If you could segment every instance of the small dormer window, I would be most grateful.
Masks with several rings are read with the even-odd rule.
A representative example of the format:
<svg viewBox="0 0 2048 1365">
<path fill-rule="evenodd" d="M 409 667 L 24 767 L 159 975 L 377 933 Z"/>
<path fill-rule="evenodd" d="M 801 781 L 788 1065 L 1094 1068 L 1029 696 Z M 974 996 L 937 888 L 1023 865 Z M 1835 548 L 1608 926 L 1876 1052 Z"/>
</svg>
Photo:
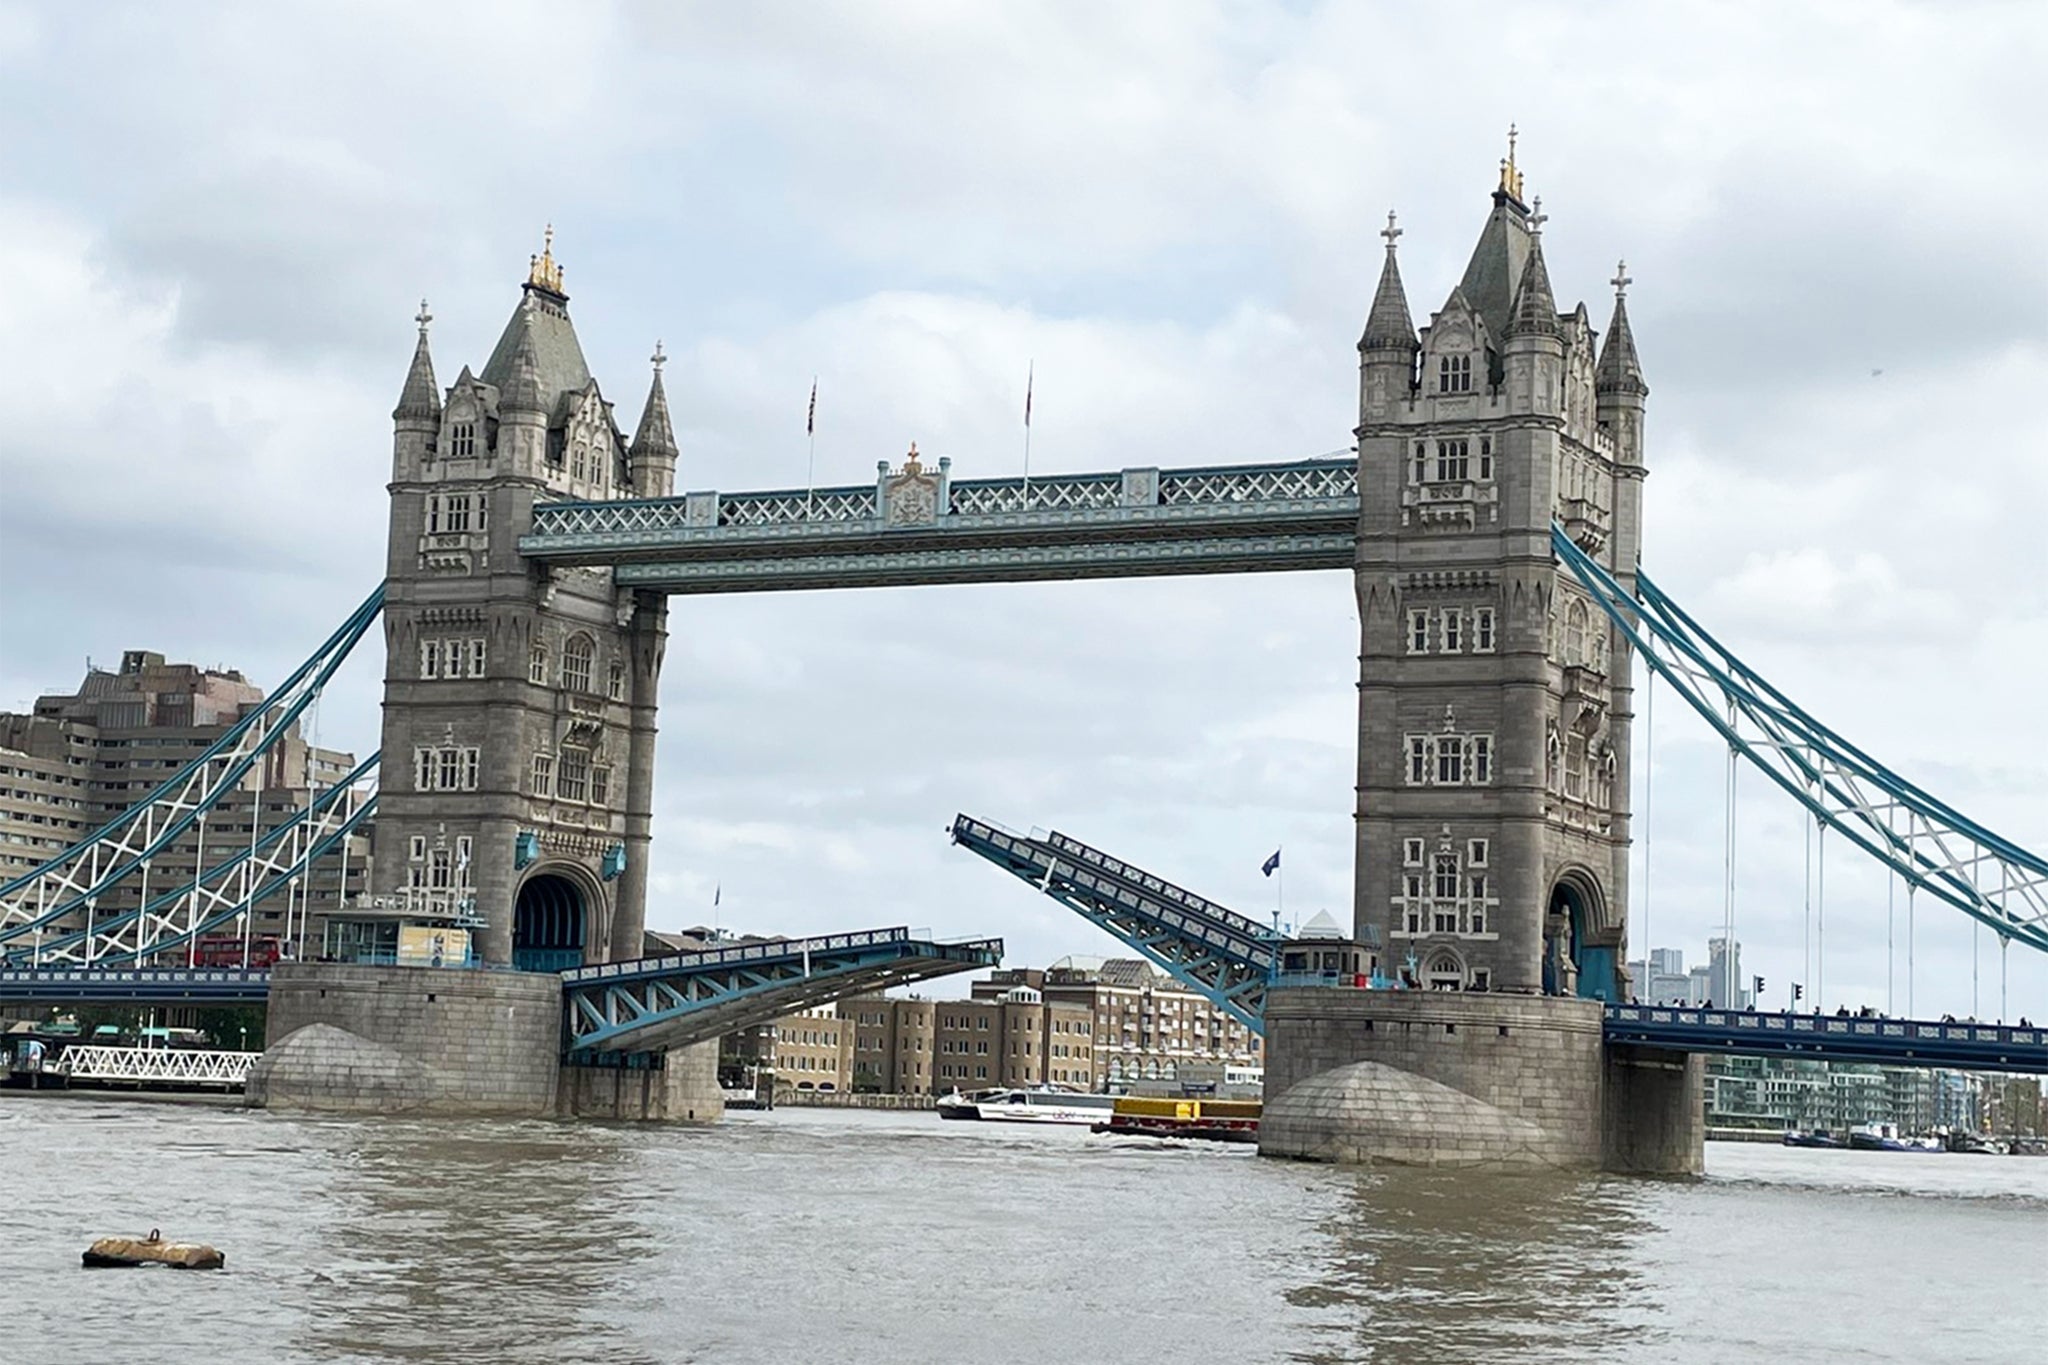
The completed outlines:
<svg viewBox="0 0 2048 1365">
<path fill-rule="evenodd" d="M 1439 393 L 1470 393 L 1472 386 L 1471 355 L 1466 355 L 1444 356 L 1439 358 Z"/>
<path fill-rule="evenodd" d="M 461 422 L 452 425 L 450 436 L 450 454 L 452 458 L 473 458 L 475 454 L 475 425 L 471 422 Z"/>
<path fill-rule="evenodd" d="M 1415 442 L 1413 464 L 1413 476 L 1412 483 L 1421 484 L 1427 481 L 1427 462 L 1426 447 L 1424 442 Z"/>
</svg>

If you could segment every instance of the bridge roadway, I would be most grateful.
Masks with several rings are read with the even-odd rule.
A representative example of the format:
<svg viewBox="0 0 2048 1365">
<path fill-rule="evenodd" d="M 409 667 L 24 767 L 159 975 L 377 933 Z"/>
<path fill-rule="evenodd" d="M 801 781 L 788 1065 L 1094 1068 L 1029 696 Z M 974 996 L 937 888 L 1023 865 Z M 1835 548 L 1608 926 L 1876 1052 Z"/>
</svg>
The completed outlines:
<svg viewBox="0 0 2048 1365">
<path fill-rule="evenodd" d="M 800 939 L 783 939 L 571 969 L 562 973 L 565 1051 L 579 1064 L 614 1058 L 621 1054 L 687 1046 L 827 1001 L 947 974 L 999 965 L 1004 947 L 1000 938 L 937 943 L 924 931 L 895 927 Z M 197 968 L 135 969 L 9 969 L 0 970 L 0 1001 L 26 1003 L 136 1002 L 202 1004 L 256 1004 L 270 994 L 271 971 Z M 475 968 L 421 968 L 425 971 L 469 971 Z"/>
<path fill-rule="evenodd" d="M 949 461 L 880 468 L 873 486 L 735 493 L 693 492 L 672 498 L 539 504 L 518 548 L 529 559 L 553 565 L 610 567 L 618 584 L 677 594 L 1350 568 L 1355 560 L 1359 503 L 1355 456 L 1348 453 L 1291 463 L 1165 469 L 1150 467 L 1030 479 L 952 480 Z"/>
</svg>

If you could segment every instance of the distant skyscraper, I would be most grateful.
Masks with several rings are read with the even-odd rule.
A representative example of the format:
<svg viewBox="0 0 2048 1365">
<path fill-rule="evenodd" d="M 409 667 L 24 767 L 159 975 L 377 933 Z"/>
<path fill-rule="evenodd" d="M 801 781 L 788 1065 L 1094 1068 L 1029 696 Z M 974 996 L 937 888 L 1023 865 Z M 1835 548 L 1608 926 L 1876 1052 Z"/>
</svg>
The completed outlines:
<svg viewBox="0 0 2048 1365">
<path fill-rule="evenodd" d="M 1733 942 L 1732 952 L 1727 937 L 1716 936 L 1709 939 L 1708 1004 L 1724 1008 L 1742 1008 L 1751 1002 L 1753 996 L 1744 988 L 1747 983 L 1741 972 L 1739 940 Z"/>
</svg>

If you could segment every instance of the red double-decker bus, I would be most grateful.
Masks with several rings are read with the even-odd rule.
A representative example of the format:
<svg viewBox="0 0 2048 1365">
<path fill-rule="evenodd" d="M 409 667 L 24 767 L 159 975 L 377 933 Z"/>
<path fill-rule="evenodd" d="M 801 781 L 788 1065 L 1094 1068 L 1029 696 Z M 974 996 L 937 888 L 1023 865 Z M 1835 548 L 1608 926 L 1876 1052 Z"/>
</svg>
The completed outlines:
<svg viewBox="0 0 2048 1365">
<path fill-rule="evenodd" d="M 252 937 L 246 944 L 246 965 L 244 958 L 244 941 L 237 935 L 203 935 L 194 944 L 192 965 L 203 967 L 266 969 L 275 964 L 282 955 L 281 941 L 275 936 Z"/>
</svg>

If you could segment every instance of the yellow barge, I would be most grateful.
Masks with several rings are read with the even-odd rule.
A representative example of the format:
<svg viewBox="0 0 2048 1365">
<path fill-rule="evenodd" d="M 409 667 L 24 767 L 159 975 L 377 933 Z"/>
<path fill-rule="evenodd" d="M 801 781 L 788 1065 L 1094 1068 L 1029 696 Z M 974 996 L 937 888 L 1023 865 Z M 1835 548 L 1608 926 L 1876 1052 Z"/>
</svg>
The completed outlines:
<svg viewBox="0 0 2048 1365">
<path fill-rule="evenodd" d="M 1256 1143 L 1263 1102 L 1252 1100 L 1230 1100 L 1183 1098 L 1156 1098 L 1120 1096 L 1108 1121 L 1091 1125 L 1091 1132 L 1103 1133 L 1201 1139 L 1214 1141 Z"/>
</svg>

